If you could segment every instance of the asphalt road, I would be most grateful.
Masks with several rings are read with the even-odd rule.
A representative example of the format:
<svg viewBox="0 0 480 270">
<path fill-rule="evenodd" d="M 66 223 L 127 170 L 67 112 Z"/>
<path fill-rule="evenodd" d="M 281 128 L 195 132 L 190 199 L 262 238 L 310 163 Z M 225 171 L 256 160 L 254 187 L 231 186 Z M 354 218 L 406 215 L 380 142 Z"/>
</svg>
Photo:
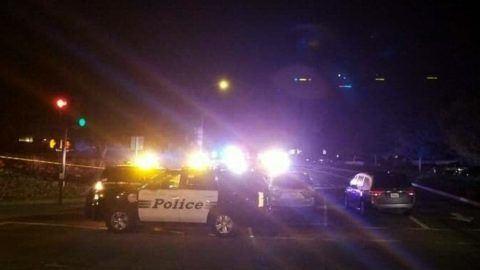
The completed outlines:
<svg viewBox="0 0 480 270">
<path fill-rule="evenodd" d="M 5 219 L 0 222 L 0 269 L 480 269 L 478 257 L 480 250 L 480 209 L 422 191 L 417 191 L 418 206 L 411 216 L 383 213 L 362 217 L 352 210 L 345 210 L 342 206 L 342 191 L 327 183 L 323 191 L 328 204 L 327 209 L 319 209 L 314 217 L 300 218 L 303 214 L 278 217 L 281 227 L 275 234 L 268 228 L 245 228 L 236 238 L 221 238 L 213 236 L 205 226 L 183 225 L 144 226 L 134 233 L 122 234 L 109 233 L 102 222 L 90 221 L 83 218 L 80 210 L 51 215 Z M 319 178 L 319 181 L 334 181 Z"/>
</svg>

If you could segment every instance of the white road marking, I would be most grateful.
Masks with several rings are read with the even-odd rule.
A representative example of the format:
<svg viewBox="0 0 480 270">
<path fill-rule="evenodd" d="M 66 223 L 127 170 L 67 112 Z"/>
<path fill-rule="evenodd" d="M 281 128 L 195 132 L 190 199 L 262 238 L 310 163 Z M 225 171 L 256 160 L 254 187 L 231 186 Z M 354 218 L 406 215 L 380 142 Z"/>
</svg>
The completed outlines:
<svg viewBox="0 0 480 270">
<path fill-rule="evenodd" d="M 459 213 L 451 212 L 450 215 L 451 213 L 451 218 L 456 220 L 469 223 L 473 221 L 474 219 L 474 217 L 468 217 L 463 215 Z"/>
<path fill-rule="evenodd" d="M 0 223 L 0 226 L 9 225 L 19 225 L 38 226 L 58 227 L 71 228 L 79 229 L 96 230 L 106 230 L 106 227 L 103 226 L 99 227 L 86 226 L 76 225 L 62 224 L 50 223 L 30 222 L 24 222 L 10 221 L 8 222 L 4 222 Z"/>
<path fill-rule="evenodd" d="M 428 229 L 432 229 L 424 223 L 419 220 L 416 218 L 412 216 L 409 216 L 409 219 L 418 225 L 423 229 L 430 230 Z"/>
<path fill-rule="evenodd" d="M 253 231 L 251 227 L 248 227 L 247 230 L 248 234 L 250 238 L 255 238 L 254 233 L 253 235 Z"/>
</svg>

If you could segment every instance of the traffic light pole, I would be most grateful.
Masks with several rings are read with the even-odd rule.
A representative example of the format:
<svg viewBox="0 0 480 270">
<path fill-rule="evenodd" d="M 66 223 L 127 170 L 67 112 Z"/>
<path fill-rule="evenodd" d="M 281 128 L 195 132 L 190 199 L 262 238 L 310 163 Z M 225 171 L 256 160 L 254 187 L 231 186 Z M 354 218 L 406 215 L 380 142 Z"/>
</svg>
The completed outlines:
<svg viewBox="0 0 480 270">
<path fill-rule="evenodd" d="M 58 204 L 62 206 L 63 200 L 63 192 L 65 184 L 66 168 L 66 160 L 67 150 L 68 130 L 68 126 L 65 128 L 62 145 L 62 167 L 61 172 L 59 175 L 59 180 L 58 187 L 59 185 Z"/>
</svg>

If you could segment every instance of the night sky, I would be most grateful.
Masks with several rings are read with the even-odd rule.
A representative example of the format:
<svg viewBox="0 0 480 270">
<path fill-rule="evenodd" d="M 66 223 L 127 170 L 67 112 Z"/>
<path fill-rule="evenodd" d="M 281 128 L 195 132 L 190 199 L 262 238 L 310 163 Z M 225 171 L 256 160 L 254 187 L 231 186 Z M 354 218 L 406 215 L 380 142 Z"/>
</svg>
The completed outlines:
<svg viewBox="0 0 480 270">
<path fill-rule="evenodd" d="M 312 149 L 330 148 L 347 152 L 393 152 L 392 146 L 411 137 L 425 136 L 433 143 L 442 142 L 442 133 L 437 123 L 437 116 L 459 97 L 472 95 L 476 86 L 474 42 L 474 9 L 466 4 L 409 1 L 331 2 L 314 1 L 292 4 L 276 1 L 264 1 L 260 4 L 216 4 L 167 1 L 6 1 L 1 10 L 0 71 L 2 144 L 0 150 L 11 150 L 11 141 L 25 135 L 52 136 L 59 132 L 59 116 L 53 106 L 54 97 L 61 95 L 69 98 L 71 104 L 67 113 L 72 120 L 81 115 L 88 118 L 88 128 L 72 133 L 79 138 L 88 138 L 93 141 L 122 142 L 131 135 L 144 135 L 151 143 L 162 147 L 184 143 L 204 116 L 206 138 L 208 145 L 233 139 L 248 144 L 275 142 Z M 229 78 L 233 87 L 226 93 L 219 92 L 215 84 L 222 78 Z M 303 76 L 313 79 L 308 84 L 295 82 L 293 78 Z M 427 75 L 438 76 L 438 81 L 426 81 Z M 338 88 L 338 84 L 350 84 L 353 88 Z M 385 77 L 385 82 L 375 81 L 375 77 Z"/>
</svg>

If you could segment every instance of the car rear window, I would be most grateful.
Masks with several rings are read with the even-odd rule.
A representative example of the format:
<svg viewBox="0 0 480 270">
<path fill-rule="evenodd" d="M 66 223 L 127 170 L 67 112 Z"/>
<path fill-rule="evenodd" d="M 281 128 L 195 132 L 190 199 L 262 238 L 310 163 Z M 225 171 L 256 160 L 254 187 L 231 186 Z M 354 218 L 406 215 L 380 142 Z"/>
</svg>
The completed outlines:
<svg viewBox="0 0 480 270">
<path fill-rule="evenodd" d="M 396 174 L 382 173 L 380 174 L 376 174 L 374 175 L 373 186 L 372 188 L 406 188 L 411 186 L 411 183 L 407 176 L 402 174 Z"/>
</svg>

